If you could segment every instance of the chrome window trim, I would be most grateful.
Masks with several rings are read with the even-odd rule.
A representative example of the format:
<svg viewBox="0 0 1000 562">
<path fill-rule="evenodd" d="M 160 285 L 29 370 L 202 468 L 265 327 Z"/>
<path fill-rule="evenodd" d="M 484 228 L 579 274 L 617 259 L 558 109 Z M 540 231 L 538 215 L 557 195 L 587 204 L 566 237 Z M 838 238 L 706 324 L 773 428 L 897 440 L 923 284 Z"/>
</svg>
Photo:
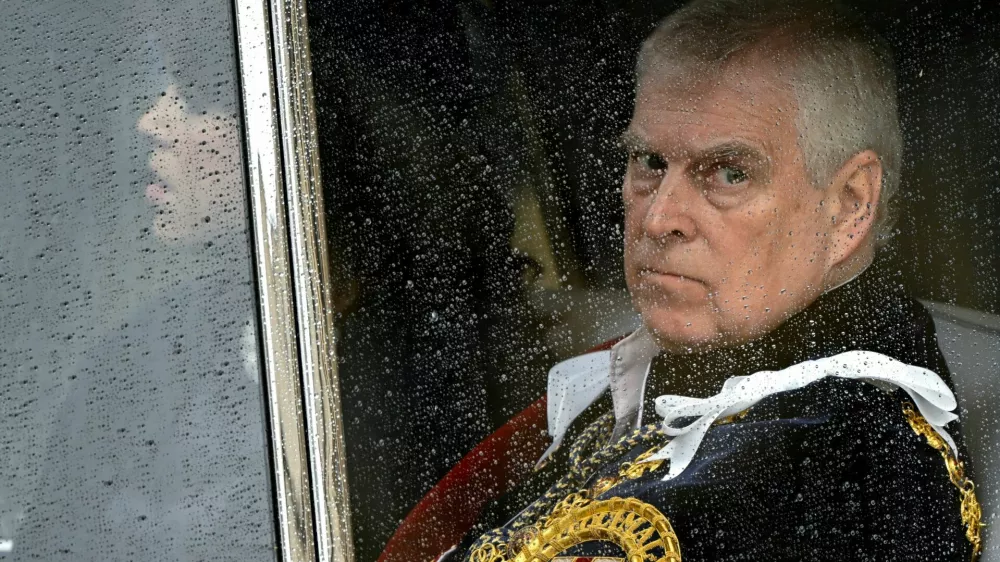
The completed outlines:
<svg viewBox="0 0 1000 562">
<path fill-rule="evenodd" d="M 281 560 L 299 562 L 353 562 L 343 435 L 333 334 L 333 316 L 329 259 L 326 243 L 304 0 L 235 0 L 235 12 L 246 156 L 261 325 L 272 460 Z"/>
<path fill-rule="evenodd" d="M 237 0 L 235 11 L 245 144 L 259 309 L 268 418 L 281 560 L 312 562 L 316 557 L 305 429 L 302 418 L 302 393 L 293 297 L 280 138 L 271 54 L 268 6 L 266 0 Z"/>
<path fill-rule="evenodd" d="M 353 555 L 344 435 L 335 349 L 332 284 L 320 173 L 318 141 L 306 13 L 306 0 L 271 0 L 280 115 L 284 133 L 285 173 L 290 214 L 292 256 L 300 343 L 299 347 L 305 390 L 306 424 L 312 476 L 314 521 L 320 562 L 353 562 Z"/>
</svg>

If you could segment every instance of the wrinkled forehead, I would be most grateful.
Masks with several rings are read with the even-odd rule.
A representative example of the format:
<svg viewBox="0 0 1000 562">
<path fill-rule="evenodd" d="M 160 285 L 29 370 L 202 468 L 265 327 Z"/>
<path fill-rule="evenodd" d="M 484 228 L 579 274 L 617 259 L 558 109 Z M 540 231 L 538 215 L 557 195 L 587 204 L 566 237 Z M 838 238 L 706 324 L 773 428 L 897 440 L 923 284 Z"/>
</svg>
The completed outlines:
<svg viewBox="0 0 1000 562">
<path fill-rule="evenodd" d="M 712 142 L 718 138 L 737 137 L 779 150 L 787 143 L 795 144 L 797 106 L 790 78 L 773 62 L 759 56 L 744 56 L 719 64 L 688 62 L 681 64 L 665 61 L 651 66 L 640 78 L 637 88 L 634 111 L 627 135 L 655 145 L 668 141 L 672 143 L 683 142 L 698 145 Z"/>
</svg>

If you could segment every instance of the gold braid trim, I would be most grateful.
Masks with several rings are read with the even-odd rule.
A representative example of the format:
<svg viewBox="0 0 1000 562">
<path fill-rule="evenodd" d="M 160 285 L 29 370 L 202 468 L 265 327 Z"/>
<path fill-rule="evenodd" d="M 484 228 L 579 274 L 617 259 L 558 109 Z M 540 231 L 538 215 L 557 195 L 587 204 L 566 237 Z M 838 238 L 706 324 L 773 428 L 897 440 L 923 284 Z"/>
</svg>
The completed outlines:
<svg viewBox="0 0 1000 562">
<path fill-rule="evenodd" d="M 617 476 L 607 476 L 598 479 L 590 488 L 591 496 L 596 497 L 627 480 L 633 480 L 641 478 L 646 474 L 658 470 L 667 460 L 652 460 L 648 459 L 661 449 L 663 445 L 658 445 L 641 454 L 632 461 L 622 463 Z M 742 420 L 747 416 L 749 408 L 738 413 L 715 421 L 713 425 L 722 425 L 734 423 Z M 657 430 L 655 425 L 650 425 L 646 431 Z"/>
<path fill-rule="evenodd" d="M 633 461 L 629 462 L 625 462 L 620 466 L 618 475 L 599 478 L 590 488 L 591 497 L 596 497 L 627 480 L 632 480 L 640 478 L 648 472 L 652 472 L 658 469 L 665 462 L 661 460 L 651 461 L 647 460 L 662 448 L 661 446 L 656 446 L 641 454 Z"/>
<path fill-rule="evenodd" d="M 907 403 L 902 408 L 907 421 L 916 434 L 923 436 L 931 447 L 939 451 L 945 462 L 951 483 L 958 488 L 961 500 L 961 518 L 966 530 L 966 537 L 973 547 L 972 559 L 975 560 L 981 552 L 982 546 L 981 529 L 985 525 L 981 523 L 982 513 L 981 507 L 975 495 L 975 486 L 973 481 L 965 476 L 964 465 L 955 455 L 941 436 L 911 404 Z"/>
</svg>

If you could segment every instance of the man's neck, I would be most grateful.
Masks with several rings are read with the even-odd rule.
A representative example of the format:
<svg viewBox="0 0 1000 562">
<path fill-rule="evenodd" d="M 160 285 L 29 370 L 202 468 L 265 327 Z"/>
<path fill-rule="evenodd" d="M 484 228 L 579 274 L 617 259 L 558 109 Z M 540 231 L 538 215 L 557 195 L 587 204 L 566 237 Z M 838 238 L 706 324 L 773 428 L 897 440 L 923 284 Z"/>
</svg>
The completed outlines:
<svg viewBox="0 0 1000 562">
<path fill-rule="evenodd" d="M 864 268 L 827 291 L 808 307 L 765 336 L 741 345 L 685 355 L 660 354 L 653 360 L 644 391 L 644 412 L 650 412 L 652 399 L 660 395 L 669 394 L 706 398 L 719 392 L 724 382 L 733 376 L 748 375 L 761 370 L 779 370 L 805 360 L 829 356 L 852 349 L 862 349 L 880 352 L 908 363 L 919 364 L 926 351 L 914 352 L 927 347 L 926 342 L 918 341 L 923 326 L 915 326 L 914 306 L 920 307 L 899 289 L 899 283 L 886 278 L 892 274 L 878 265 Z"/>
</svg>

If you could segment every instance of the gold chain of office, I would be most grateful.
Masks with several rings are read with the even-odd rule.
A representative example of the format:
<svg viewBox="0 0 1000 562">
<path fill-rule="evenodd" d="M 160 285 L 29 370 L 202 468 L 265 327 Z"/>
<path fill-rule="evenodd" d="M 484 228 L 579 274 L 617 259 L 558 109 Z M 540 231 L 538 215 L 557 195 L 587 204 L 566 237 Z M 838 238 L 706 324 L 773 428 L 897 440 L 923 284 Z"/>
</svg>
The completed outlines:
<svg viewBox="0 0 1000 562">
<path fill-rule="evenodd" d="M 982 550 L 982 510 L 975 493 L 975 485 L 973 481 L 965 476 L 964 462 L 959 461 L 948 445 L 941 436 L 912 405 L 907 403 L 903 407 L 903 412 L 907 421 L 916 434 L 924 437 L 929 445 L 940 453 L 945 462 L 951 483 L 958 488 L 961 500 L 960 514 L 966 530 L 966 537 L 973 547 L 972 559 L 975 560 Z"/>
<path fill-rule="evenodd" d="M 667 518 L 652 506 L 634 499 L 612 498 L 600 501 L 592 499 L 623 481 L 640 477 L 645 473 L 658 469 L 662 461 L 644 461 L 659 447 L 654 447 L 631 462 L 622 465 L 617 476 L 598 479 L 590 489 L 570 494 L 556 503 L 549 515 L 534 523 L 525 525 L 523 511 L 516 527 L 520 527 L 508 544 L 486 534 L 471 551 L 470 562 L 548 562 L 567 548 L 592 540 L 605 540 L 614 543 L 625 552 L 628 561 L 680 562 L 679 542 Z M 912 404 L 904 404 L 903 413 L 909 425 L 917 435 L 924 437 L 929 445 L 940 453 L 945 462 L 951 483 L 958 489 L 961 500 L 960 512 L 967 539 L 972 546 L 972 559 L 976 560 L 982 549 L 982 510 L 975 493 L 975 483 L 965 476 L 964 463 L 958 460 L 947 444 Z M 655 426 L 646 426 L 595 456 L 602 457 L 612 451 L 620 453 L 655 431 Z M 599 441 L 610 428 L 609 419 L 599 419 L 586 433 L 584 441 Z M 575 447 L 571 454 L 574 466 L 586 457 L 585 447 Z M 539 501 L 525 512 L 536 512 L 547 502 Z M 553 487 L 546 496 L 565 488 L 567 481 Z M 650 550 L 657 550 L 664 555 L 657 558 L 648 557 Z M 725 419 L 721 423 L 730 423 L 737 419 Z"/>
</svg>

